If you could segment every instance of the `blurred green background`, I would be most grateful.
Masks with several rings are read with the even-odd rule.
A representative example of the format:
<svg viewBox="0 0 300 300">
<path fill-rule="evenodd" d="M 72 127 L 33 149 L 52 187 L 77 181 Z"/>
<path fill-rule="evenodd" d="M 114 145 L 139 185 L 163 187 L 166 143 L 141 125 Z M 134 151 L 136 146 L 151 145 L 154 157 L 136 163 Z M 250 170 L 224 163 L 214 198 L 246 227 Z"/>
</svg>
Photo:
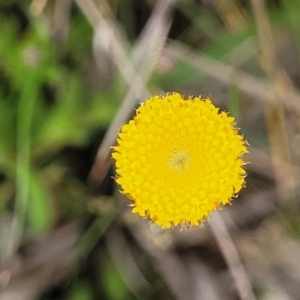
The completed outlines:
<svg viewBox="0 0 300 300">
<path fill-rule="evenodd" d="M 300 299 L 300 266 L 299 169 L 300 61 L 300 0 L 257 1 L 212 0 L 107 0 L 34 0 L 28 1 L 0 0 L 0 291 L 0 300 L 61 299 L 71 300 L 114 299 L 229 299 Z M 215 104 L 235 117 L 250 146 L 247 186 L 229 208 L 221 214 L 226 231 L 231 236 L 222 244 L 216 230 L 211 230 L 208 221 L 205 228 L 162 230 L 130 213 L 127 199 L 120 194 L 113 180 L 114 173 L 109 154 L 119 127 L 134 114 L 134 108 L 152 94 L 172 91 L 212 98 Z M 239 284 L 229 256 L 237 262 L 244 277 Z M 235 251 L 225 254 L 231 246 Z"/>
</svg>

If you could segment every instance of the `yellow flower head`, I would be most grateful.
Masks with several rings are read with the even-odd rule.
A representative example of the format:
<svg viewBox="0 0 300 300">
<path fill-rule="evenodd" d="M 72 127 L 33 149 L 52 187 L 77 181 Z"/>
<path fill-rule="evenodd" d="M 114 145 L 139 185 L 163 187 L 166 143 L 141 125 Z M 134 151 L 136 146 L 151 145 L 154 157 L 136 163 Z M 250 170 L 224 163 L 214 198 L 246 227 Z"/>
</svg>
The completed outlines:
<svg viewBox="0 0 300 300">
<path fill-rule="evenodd" d="M 122 188 L 122 192 L 133 201 L 133 212 L 148 217 L 163 228 L 179 225 L 199 225 L 214 209 L 219 209 L 221 204 L 230 203 L 232 197 L 238 193 L 244 184 L 245 173 L 242 156 L 247 150 L 244 139 L 234 126 L 234 118 L 229 116 L 224 112 L 219 112 L 209 99 L 203 99 L 199 97 L 184 99 L 178 92 L 164 96 L 155 96 L 149 99 L 137 109 L 135 117 L 121 128 L 112 156 L 116 162 L 117 182 Z"/>
</svg>

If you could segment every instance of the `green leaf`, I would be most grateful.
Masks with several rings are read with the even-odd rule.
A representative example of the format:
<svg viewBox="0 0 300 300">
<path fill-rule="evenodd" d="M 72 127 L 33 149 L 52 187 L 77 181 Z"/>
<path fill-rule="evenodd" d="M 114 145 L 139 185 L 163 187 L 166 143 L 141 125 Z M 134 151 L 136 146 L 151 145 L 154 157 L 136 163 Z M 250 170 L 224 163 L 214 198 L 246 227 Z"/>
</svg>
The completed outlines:
<svg viewBox="0 0 300 300">
<path fill-rule="evenodd" d="M 67 296 L 67 300 L 93 300 L 94 298 L 90 287 L 87 283 L 83 282 L 78 282 L 72 289 L 68 297 Z"/>
<path fill-rule="evenodd" d="M 49 191 L 47 190 L 47 186 L 45 181 L 41 175 L 41 174 L 35 171 L 31 171 L 30 175 L 30 182 L 29 197 L 28 210 L 27 212 L 30 226 L 33 231 L 39 232 L 43 232 L 50 228 L 52 224 L 52 218 L 51 199 Z"/>
<path fill-rule="evenodd" d="M 108 297 L 108 299 L 117 300 L 129 299 L 133 299 L 133 298 L 130 294 L 126 285 L 124 281 L 110 260 L 108 260 L 105 265 L 103 277 L 103 282 L 104 288 Z"/>
</svg>

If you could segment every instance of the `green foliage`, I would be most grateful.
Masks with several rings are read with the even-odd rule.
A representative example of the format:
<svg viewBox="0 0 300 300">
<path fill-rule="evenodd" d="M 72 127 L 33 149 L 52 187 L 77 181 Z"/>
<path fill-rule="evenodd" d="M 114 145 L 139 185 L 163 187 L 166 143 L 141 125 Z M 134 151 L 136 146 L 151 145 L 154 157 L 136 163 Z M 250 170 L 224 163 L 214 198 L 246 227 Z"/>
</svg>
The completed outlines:
<svg viewBox="0 0 300 300">
<path fill-rule="evenodd" d="M 108 299 L 119 300 L 127 299 L 128 300 L 135 299 L 135 298 L 131 296 L 126 285 L 125 285 L 124 281 L 112 263 L 108 260 L 106 261 L 109 262 L 105 264 L 104 272 L 102 280 L 102 283 L 106 293 Z"/>
<path fill-rule="evenodd" d="M 44 178 L 38 174 L 36 170 L 32 170 L 29 175 L 30 176 L 29 181 L 30 188 L 29 195 L 28 216 L 30 224 L 33 229 L 37 231 L 42 231 L 46 229 L 51 228 L 53 215 L 51 204 L 51 198 Z"/>
<path fill-rule="evenodd" d="M 89 284 L 85 282 L 77 282 L 79 283 L 75 285 L 77 286 L 74 286 L 69 295 L 66 299 L 69 300 L 93 300 L 94 298 L 94 297 L 91 291 Z"/>
<path fill-rule="evenodd" d="M 49 38 L 49 29 L 43 19 L 31 19 L 32 25 L 21 33 L 16 30 L 14 23 L 6 19 L 0 29 L 0 73 L 3 79 L 0 85 L 0 126 L 2 134 L 0 146 L 0 171 L 5 175 L 3 189 L 7 189 L 7 185 L 13 186 L 13 181 L 15 181 L 18 192 L 22 205 L 27 213 L 30 229 L 36 231 L 50 229 L 55 219 L 53 204 L 55 200 L 50 192 L 56 184 L 52 177 L 47 177 L 48 173 L 43 171 L 47 164 L 61 161 L 59 152 L 66 147 L 82 147 L 87 145 L 95 131 L 106 126 L 110 121 L 116 109 L 116 103 L 110 100 L 111 92 L 100 94 L 90 92 L 87 86 L 80 78 L 79 71 L 69 70 L 60 62 L 59 57 L 54 45 Z M 77 49 L 69 55 L 74 55 L 75 60 L 79 60 L 77 46 L 78 45 L 83 53 L 89 47 L 91 32 L 86 30 L 87 24 L 82 17 L 80 22 L 73 25 L 72 32 L 71 46 Z M 82 34 L 85 36 L 85 44 L 77 37 Z M 79 190 L 82 195 L 81 201 L 86 198 L 84 190 Z M 50 96 L 45 93 L 45 89 L 52 92 Z M 11 197 L 11 193 L 7 193 L 7 197 Z M 7 203 L 7 198 L 1 203 Z"/>
</svg>

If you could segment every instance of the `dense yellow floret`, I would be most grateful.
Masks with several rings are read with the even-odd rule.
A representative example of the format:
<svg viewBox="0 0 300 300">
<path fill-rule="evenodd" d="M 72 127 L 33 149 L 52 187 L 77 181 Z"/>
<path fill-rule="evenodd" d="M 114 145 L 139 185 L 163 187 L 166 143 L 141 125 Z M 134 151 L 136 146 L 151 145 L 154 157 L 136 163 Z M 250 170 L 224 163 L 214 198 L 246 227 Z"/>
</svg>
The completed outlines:
<svg viewBox="0 0 300 300">
<path fill-rule="evenodd" d="M 224 112 L 219 112 L 209 99 L 203 99 L 199 97 L 184 99 L 180 94 L 175 93 L 162 96 L 155 96 L 147 100 L 137 109 L 135 117 L 121 128 L 112 156 L 116 160 L 117 183 L 122 187 L 122 191 L 133 203 L 133 211 L 143 217 L 146 216 L 163 228 L 168 228 L 174 225 L 199 225 L 214 210 L 219 208 L 221 204 L 230 203 L 232 197 L 238 193 L 244 184 L 245 173 L 242 156 L 247 150 L 244 139 L 234 126 L 234 118 L 229 116 Z"/>
</svg>

